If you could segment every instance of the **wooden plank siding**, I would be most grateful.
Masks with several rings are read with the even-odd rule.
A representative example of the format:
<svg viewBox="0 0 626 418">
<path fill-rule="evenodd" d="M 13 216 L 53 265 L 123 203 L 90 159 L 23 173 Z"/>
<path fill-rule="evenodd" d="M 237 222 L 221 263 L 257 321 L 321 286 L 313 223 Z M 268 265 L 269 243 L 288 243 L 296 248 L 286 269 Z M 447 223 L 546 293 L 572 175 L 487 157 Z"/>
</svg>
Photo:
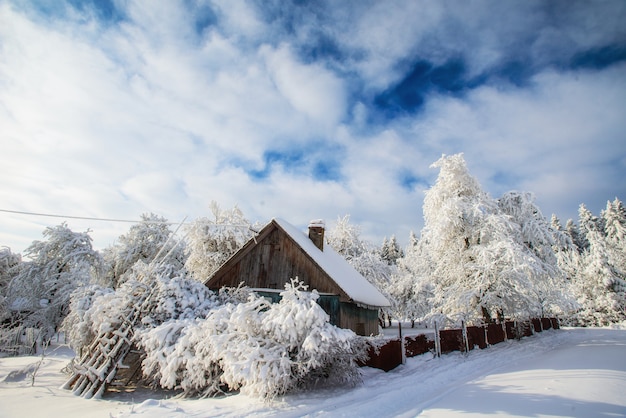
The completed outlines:
<svg viewBox="0 0 626 418">
<path fill-rule="evenodd" d="M 253 289 L 284 289 L 285 283 L 297 278 L 308 286 L 308 290 L 316 290 L 321 294 L 333 295 L 339 303 L 333 303 L 333 307 L 321 305 L 331 317 L 332 323 L 342 328 L 351 329 L 360 335 L 378 335 L 378 309 L 370 309 L 358 306 L 336 282 L 299 246 L 297 242 L 273 220 L 255 239 L 248 242 L 232 257 L 205 283 L 209 288 L 216 290 L 224 286 L 235 287 L 242 283 Z"/>
<path fill-rule="evenodd" d="M 350 329 L 359 335 L 369 336 L 370 335 L 378 335 L 379 333 L 378 309 L 369 309 L 361 307 L 353 303 L 340 302 L 339 325 L 342 328 Z"/>
<path fill-rule="evenodd" d="M 341 301 L 351 301 L 346 294 L 297 244 L 291 237 L 279 228 L 275 227 L 270 229 L 265 237 L 260 236 L 254 241 L 247 242 L 251 248 L 244 248 L 240 250 L 241 256 L 237 257 L 238 253 L 222 267 L 207 283 L 210 288 L 218 289 L 224 286 L 238 286 L 242 281 L 250 288 L 284 289 L 284 284 L 297 277 L 300 281 L 309 286 L 309 290 L 315 289 L 320 293 L 326 293 L 339 295 Z"/>
</svg>

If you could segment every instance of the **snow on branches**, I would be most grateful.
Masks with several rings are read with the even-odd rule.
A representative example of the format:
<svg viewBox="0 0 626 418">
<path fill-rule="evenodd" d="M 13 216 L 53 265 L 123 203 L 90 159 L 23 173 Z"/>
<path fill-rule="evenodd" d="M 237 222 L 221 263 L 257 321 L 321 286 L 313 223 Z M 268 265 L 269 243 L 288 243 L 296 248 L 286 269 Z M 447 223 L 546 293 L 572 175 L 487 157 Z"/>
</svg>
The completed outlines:
<svg viewBox="0 0 626 418">
<path fill-rule="evenodd" d="M 250 293 L 247 302 L 238 303 L 228 302 L 208 312 L 205 318 L 169 320 L 154 328 L 146 328 L 137 334 L 137 342 L 145 350 L 144 373 L 160 386 L 172 389 L 182 389 L 185 395 L 211 396 L 226 388 L 262 398 L 271 398 L 314 383 L 323 378 L 328 382 L 357 382 L 360 376 L 356 364 L 356 358 L 363 354 L 355 334 L 349 330 L 340 329 L 330 324 L 328 316 L 316 302 L 317 292 L 308 292 L 300 282 L 292 281 L 281 294 L 282 299 L 276 304 L 271 304 L 265 299 Z"/>
<path fill-rule="evenodd" d="M 607 202 L 607 206 L 600 217 L 595 216 L 582 204 L 579 209 L 579 226 L 574 225 L 572 221 L 568 221 L 568 232 L 572 239 L 579 242 L 575 249 L 562 252 L 559 258 L 559 265 L 567 274 L 572 284 L 573 290 L 580 307 L 574 315 L 566 320 L 573 325 L 605 325 L 622 321 L 626 319 L 626 237 L 624 233 L 626 224 L 626 210 L 617 198 L 612 202 Z"/>
<path fill-rule="evenodd" d="M 119 327 L 126 313 L 144 292 L 151 292 L 133 331 L 133 342 L 146 353 L 143 362 L 144 379 L 149 383 L 165 388 L 181 390 L 185 396 L 210 396 L 229 390 L 237 390 L 257 397 L 270 398 L 320 382 L 357 383 L 360 377 L 356 361 L 363 358 L 364 352 L 360 339 L 351 331 L 338 328 L 329 323 L 329 317 L 316 302 L 319 296 L 316 291 L 308 292 L 302 283 L 294 280 L 285 286 L 280 302 L 273 304 L 246 288 L 222 289 L 217 295 L 197 281 L 190 278 L 180 271 L 164 265 L 155 271 L 153 267 L 139 263 L 126 281 L 116 291 L 94 286 L 74 292 L 71 312 L 64 324 L 72 346 L 79 352 L 84 350 L 96 337 Z"/>
<path fill-rule="evenodd" d="M 43 233 L 45 240 L 35 241 L 24 251 L 30 261 L 21 263 L 13 268 L 13 277 L 6 294 L 13 311 L 19 312 L 20 320 L 23 325 L 41 327 L 49 338 L 65 316 L 70 302 L 70 295 L 74 290 L 90 283 L 102 266 L 100 254 L 92 248 L 92 241 L 87 232 L 79 233 L 71 231 L 63 222 L 60 226 L 46 228 Z"/>
<path fill-rule="evenodd" d="M 185 266 L 198 281 L 205 281 L 220 266 L 253 236 L 250 223 L 244 216 L 240 209 L 236 206 L 229 210 L 222 210 L 217 203 L 213 201 L 211 207 L 213 219 L 202 217 L 195 220 L 187 229 L 187 245 L 186 250 L 187 258 Z"/>
<path fill-rule="evenodd" d="M 423 247 L 422 254 L 431 260 L 429 273 L 432 284 L 431 310 L 433 315 L 445 314 L 450 318 L 490 321 L 497 317 L 513 317 L 562 312 L 568 301 L 561 297 L 559 292 L 565 284 L 564 277 L 556 265 L 556 258 L 552 248 L 558 240 L 555 236 L 563 233 L 553 230 L 534 203 L 532 194 L 513 192 L 508 193 L 498 200 L 491 198 L 469 172 L 462 155 L 444 156 L 432 166 L 441 170 L 434 186 L 427 191 L 424 202 L 424 215 L 425 223 L 421 239 Z"/>
</svg>

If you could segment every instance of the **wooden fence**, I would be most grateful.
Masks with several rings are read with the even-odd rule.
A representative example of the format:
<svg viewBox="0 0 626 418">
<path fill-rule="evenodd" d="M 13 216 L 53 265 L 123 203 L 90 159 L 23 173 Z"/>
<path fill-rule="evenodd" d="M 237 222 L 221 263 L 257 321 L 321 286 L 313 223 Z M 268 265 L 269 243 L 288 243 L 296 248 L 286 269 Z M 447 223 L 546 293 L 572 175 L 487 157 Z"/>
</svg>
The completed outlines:
<svg viewBox="0 0 626 418">
<path fill-rule="evenodd" d="M 372 340 L 368 349 L 369 358 L 363 365 L 388 371 L 393 369 L 403 362 L 403 358 L 412 357 L 430 352 L 437 356 L 457 351 L 465 352 L 478 348 L 483 349 L 489 346 L 509 340 L 531 336 L 535 333 L 550 329 L 560 329 L 558 318 L 535 318 L 527 321 L 507 321 L 503 323 L 492 323 L 481 326 L 471 326 L 454 329 L 437 330 L 433 333 L 428 335 L 424 334 L 403 337 L 404 345 L 399 338 L 384 340 Z"/>
</svg>

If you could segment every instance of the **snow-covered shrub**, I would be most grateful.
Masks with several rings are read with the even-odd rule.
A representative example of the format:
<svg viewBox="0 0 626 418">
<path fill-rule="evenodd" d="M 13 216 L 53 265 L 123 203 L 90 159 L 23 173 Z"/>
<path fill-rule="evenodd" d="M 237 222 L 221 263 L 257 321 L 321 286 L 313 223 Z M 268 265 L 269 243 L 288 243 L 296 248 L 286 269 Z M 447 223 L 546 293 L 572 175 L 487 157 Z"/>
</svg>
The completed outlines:
<svg viewBox="0 0 626 418">
<path fill-rule="evenodd" d="M 139 261 L 129 272 L 128 279 L 115 290 L 98 286 L 92 286 L 79 289 L 72 295 L 71 311 L 64 323 L 64 328 L 69 338 L 70 344 L 77 352 L 83 351 L 96 336 L 117 329 L 126 318 L 133 308 L 138 308 L 140 321 L 136 324 L 137 329 L 144 327 L 153 327 L 167 321 L 205 316 L 212 308 L 219 304 L 218 298 L 204 285 L 187 277 L 184 270 L 177 270 L 175 266 L 166 264 L 159 267 L 152 266 Z M 141 306 L 137 305 L 149 294 L 147 301 Z"/>
<path fill-rule="evenodd" d="M 158 324 L 175 319 L 186 319 L 201 318 L 207 315 L 210 310 L 216 307 L 219 303 L 219 298 L 204 285 L 190 278 L 185 274 L 181 274 L 171 278 L 159 276 L 153 285 L 151 298 L 156 301 L 143 316 L 141 321 L 145 325 L 153 325 Z"/>
<path fill-rule="evenodd" d="M 306 287 L 300 283 L 292 281 L 281 294 L 282 300 L 270 308 L 264 316 L 263 325 L 263 331 L 280 344 L 286 347 L 296 366 L 295 374 L 299 380 L 299 385 L 309 385 L 322 378 L 330 379 L 336 382 L 351 383 L 358 381 L 359 375 L 358 370 L 355 366 L 354 356 L 359 354 L 356 336 L 351 330 L 342 329 L 330 324 L 328 315 L 316 302 L 319 296 L 316 291 L 306 292 Z"/>
<path fill-rule="evenodd" d="M 114 294 L 113 288 L 105 288 L 98 285 L 91 285 L 76 289 L 71 296 L 70 308 L 70 312 L 64 320 L 62 326 L 64 332 L 69 341 L 71 347 L 80 355 L 85 347 L 89 345 L 95 337 L 93 330 L 99 328 L 94 326 L 98 319 L 102 319 L 103 317 L 98 310 L 101 308 L 111 309 L 110 303 L 107 303 L 105 296 L 109 296 L 109 300 Z"/>
<path fill-rule="evenodd" d="M 337 328 L 329 323 L 329 317 L 316 302 L 318 296 L 316 292 L 307 293 L 301 283 L 287 284 L 280 303 L 270 304 L 263 298 L 251 294 L 248 301 L 240 303 L 229 302 L 209 312 L 206 318 L 172 320 L 137 334 L 138 343 L 147 353 L 143 364 L 144 374 L 162 387 L 183 389 L 185 395 L 213 395 L 225 388 L 268 399 L 298 388 L 316 383 L 323 378 L 328 382 L 356 383 L 360 377 L 356 360 L 363 357 L 364 350 L 354 332 Z"/>
</svg>

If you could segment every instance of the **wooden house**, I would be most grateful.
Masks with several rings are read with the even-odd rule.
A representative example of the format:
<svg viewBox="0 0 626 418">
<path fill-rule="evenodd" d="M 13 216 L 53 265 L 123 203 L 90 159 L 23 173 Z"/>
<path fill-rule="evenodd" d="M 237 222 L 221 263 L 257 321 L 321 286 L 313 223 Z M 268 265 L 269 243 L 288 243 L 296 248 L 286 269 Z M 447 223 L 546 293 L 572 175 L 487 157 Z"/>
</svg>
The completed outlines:
<svg viewBox="0 0 626 418">
<path fill-rule="evenodd" d="M 242 283 L 264 296 L 277 300 L 286 283 L 296 278 L 304 282 L 310 290 L 316 290 L 320 295 L 318 302 L 330 316 L 330 322 L 342 328 L 351 329 L 360 335 L 377 335 L 379 331 L 379 308 L 390 306 L 388 300 L 341 256 L 329 246 L 324 246 L 324 221 L 311 221 L 308 235 L 282 219 L 273 219 L 254 238 L 249 241 L 217 270 L 205 283 L 209 288 L 216 290 L 224 286 L 235 287 Z"/>
</svg>

